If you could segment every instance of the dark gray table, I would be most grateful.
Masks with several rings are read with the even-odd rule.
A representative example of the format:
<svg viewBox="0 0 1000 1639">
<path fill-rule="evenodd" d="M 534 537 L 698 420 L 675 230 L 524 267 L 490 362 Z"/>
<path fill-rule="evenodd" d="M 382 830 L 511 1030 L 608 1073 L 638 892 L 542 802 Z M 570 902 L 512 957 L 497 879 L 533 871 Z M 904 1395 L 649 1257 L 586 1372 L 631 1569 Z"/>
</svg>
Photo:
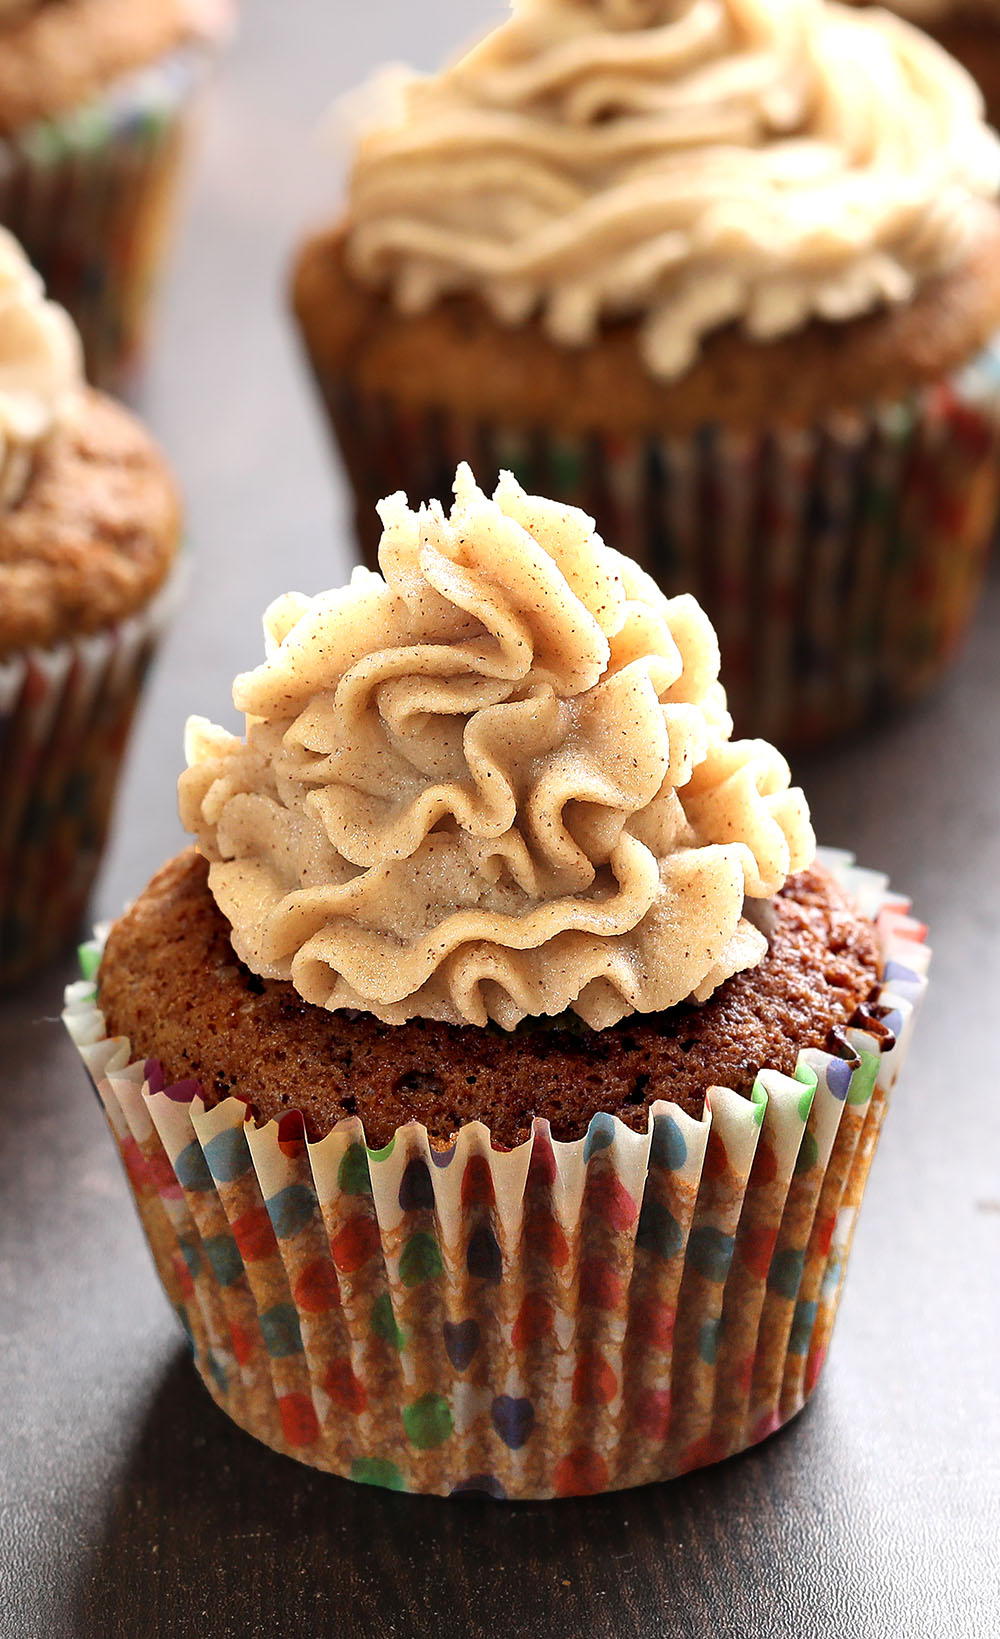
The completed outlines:
<svg viewBox="0 0 1000 1639">
<path fill-rule="evenodd" d="M 771 1639 L 986 1639 L 1000 1632 L 1000 1123 L 992 1041 L 1000 1023 L 1000 648 L 1000 583 L 994 584 L 969 652 L 947 691 L 923 710 L 854 747 L 800 767 L 822 837 L 891 872 L 933 927 L 935 985 L 873 1172 L 832 1355 L 816 1398 L 794 1426 L 755 1453 L 674 1484 L 590 1501 L 513 1507 L 407 1498 L 351 1486 L 275 1457 L 229 1425 L 196 1380 L 153 1271 L 101 1113 L 57 1020 L 64 969 L 0 1005 L 0 1630 L 1 1639 L 215 1639 L 282 1635 L 507 1636 L 766 1636 Z M 141 407 L 171 453 L 189 494 L 195 586 L 149 693 L 96 909 L 111 915 L 182 840 L 173 807 L 183 719 L 193 709 L 233 723 L 228 681 L 260 655 L 259 612 L 277 591 L 338 583 L 348 565 L 343 503 L 279 298 L 289 247 L 302 222 L 333 196 L 333 159 L 308 144 L 324 102 L 388 51 L 428 64 L 492 9 L 478 0 L 368 0 L 366 7 L 256 0 L 213 108 Z"/>
</svg>

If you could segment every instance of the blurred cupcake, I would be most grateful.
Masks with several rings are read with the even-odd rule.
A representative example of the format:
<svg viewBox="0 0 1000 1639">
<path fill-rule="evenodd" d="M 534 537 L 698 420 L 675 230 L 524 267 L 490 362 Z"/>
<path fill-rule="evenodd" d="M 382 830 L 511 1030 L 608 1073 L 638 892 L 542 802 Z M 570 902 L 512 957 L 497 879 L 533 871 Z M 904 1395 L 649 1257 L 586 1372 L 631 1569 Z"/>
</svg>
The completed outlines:
<svg viewBox="0 0 1000 1639">
<path fill-rule="evenodd" d="M 1000 215 L 994 202 L 1000 163 L 973 84 L 932 42 L 896 18 L 807 0 L 749 5 L 736 0 L 515 0 L 511 19 L 439 77 L 387 82 L 382 112 L 359 142 L 344 219 L 303 246 L 295 270 L 294 306 L 355 492 L 361 548 L 374 562 L 373 504 L 392 488 L 442 496 L 458 456 L 471 459 L 486 480 L 508 466 L 527 484 L 581 505 L 671 593 L 694 592 L 716 625 L 736 728 L 787 742 L 815 742 L 855 726 L 934 683 L 956 651 L 975 604 L 997 508 L 998 366 L 989 345 L 1000 320 Z"/>
<path fill-rule="evenodd" d="M 8 232 L 0 228 L 0 984 L 24 977 L 74 938 L 101 854 L 118 771 L 139 689 L 172 595 L 167 581 L 178 543 L 179 521 L 175 491 L 161 455 L 130 414 L 84 385 L 79 337 L 65 311 L 44 299 L 43 285 Z"/>
<path fill-rule="evenodd" d="M 143 341 L 150 299 L 170 228 L 179 169 L 193 103 L 228 28 L 230 0 L 0 0 L 0 221 L 14 233 L 45 280 L 50 294 L 67 308 L 81 332 L 89 380 L 103 386 L 120 384 Z"/>
<path fill-rule="evenodd" d="M 198 1368 L 219 1405 L 265 1443 L 324 1469 L 398 1489 L 530 1497 L 600 1491 L 661 1479 L 744 1449 L 792 1417 L 815 1385 L 829 1338 L 857 1207 L 926 966 L 917 928 L 874 875 L 816 861 L 807 810 L 782 758 L 766 741 L 732 741 L 712 627 L 690 596 L 668 601 L 636 566 L 603 545 L 583 513 L 527 495 L 508 473 L 489 502 L 464 468 L 450 518 L 435 504 L 414 514 L 400 494 L 382 504 L 381 578 L 361 569 L 343 591 L 278 599 L 265 616 L 267 661 L 235 682 L 245 741 L 197 718 L 189 722 L 180 811 L 199 846 L 169 862 L 85 963 L 64 1015 L 104 1101 L 165 1288 L 189 1332 Z"/>
</svg>

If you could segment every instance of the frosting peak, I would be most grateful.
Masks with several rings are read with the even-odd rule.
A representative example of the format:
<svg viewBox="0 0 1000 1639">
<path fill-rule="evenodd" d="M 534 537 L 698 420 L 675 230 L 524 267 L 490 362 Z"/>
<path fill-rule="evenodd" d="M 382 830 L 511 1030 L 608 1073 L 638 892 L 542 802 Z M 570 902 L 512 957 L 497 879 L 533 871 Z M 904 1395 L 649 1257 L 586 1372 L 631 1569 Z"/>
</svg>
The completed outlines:
<svg viewBox="0 0 1000 1639">
<path fill-rule="evenodd" d="M 262 976 L 289 978 L 309 1003 L 364 1009 L 393 1024 L 418 1016 L 511 1028 L 523 1017 L 573 1009 L 595 1028 L 709 993 L 727 976 L 760 960 L 766 941 L 743 913 L 745 897 L 766 899 L 811 858 L 814 843 L 802 792 L 789 789 L 788 765 L 765 741 L 732 742 L 712 627 L 691 597 L 666 598 L 633 563 L 606 547 L 583 512 L 525 494 L 508 473 L 488 501 L 462 466 L 450 517 L 435 502 L 415 513 L 400 493 L 382 503 L 381 577 L 359 568 L 348 587 L 312 598 L 290 593 L 265 615 L 267 660 L 235 681 L 234 702 L 247 716 L 246 740 L 192 718 L 180 791 L 181 817 L 211 862 L 209 881 L 241 959 Z"/>
<path fill-rule="evenodd" d="M 969 77 L 939 47 L 897 17 L 820 0 L 514 0 L 511 18 L 442 74 L 398 85 L 393 108 L 361 139 L 350 185 L 348 258 L 359 279 L 390 290 L 404 311 L 422 311 L 447 294 L 473 292 L 506 324 L 539 315 L 551 337 L 566 345 L 586 344 L 605 321 L 637 317 L 646 366 L 657 377 L 676 378 L 695 360 L 703 334 L 734 319 L 760 339 L 797 329 L 814 317 L 840 321 L 909 297 L 920 283 L 949 269 L 964 252 L 980 198 L 997 192 L 1000 148 L 982 118 L 981 97 Z"/>
<path fill-rule="evenodd" d="M 78 333 L 64 309 L 45 299 L 43 281 L 30 265 L 15 237 L 0 227 L 0 511 L 17 503 L 27 483 L 34 451 L 64 417 L 83 381 L 82 351 Z"/>
</svg>

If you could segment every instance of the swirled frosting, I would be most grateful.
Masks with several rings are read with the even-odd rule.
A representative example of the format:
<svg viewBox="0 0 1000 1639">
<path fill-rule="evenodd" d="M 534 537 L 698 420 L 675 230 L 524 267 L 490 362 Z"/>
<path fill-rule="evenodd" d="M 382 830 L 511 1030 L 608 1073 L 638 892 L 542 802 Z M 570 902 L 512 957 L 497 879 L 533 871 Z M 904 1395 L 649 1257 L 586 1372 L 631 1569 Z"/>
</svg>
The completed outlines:
<svg viewBox="0 0 1000 1639">
<path fill-rule="evenodd" d="M 83 383 L 82 353 L 78 333 L 64 309 L 45 299 L 42 281 L 27 260 L 17 240 L 5 229 L 0 228 L 0 508 L 9 508 L 21 498 L 30 473 L 34 451 L 66 416 Z"/>
<path fill-rule="evenodd" d="M 1000 176 L 1000 146 L 983 121 L 980 95 L 968 75 L 931 41 L 897 17 L 819 0 L 513 0 L 511 18 L 439 76 L 403 82 L 384 116 L 360 140 L 350 184 L 347 257 L 356 278 L 390 292 L 403 311 L 421 312 L 449 293 L 476 293 L 502 322 L 516 324 L 538 314 L 551 338 L 569 346 L 587 344 L 606 320 L 638 319 L 644 361 L 654 377 L 674 379 L 695 361 L 703 334 L 732 320 L 760 340 L 796 330 L 814 317 L 841 322 L 885 304 L 905 302 L 922 282 L 953 267 L 970 241 L 981 197 L 995 194 Z"/>
<path fill-rule="evenodd" d="M 744 910 L 744 900 L 766 899 L 813 856 L 814 841 L 802 792 L 790 788 L 787 764 L 766 741 L 732 742 L 714 631 L 692 597 L 666 598 L 633 563 L 606 547 L 583 512 L 527 495 L 507 473 L 489 501 L 461 467 L 450 517 L 435 503 L 415 513 L 400 493 L 382 502 L 381 576 L 360 569 L 340 592 L 280 598 L 265 615 L 267 660 L 235 681 L 234 702 L 247 715 L 245 740 L 196 718 L 187 725 L 187 769 L 180 781 L 181 817 L 210 861 L 210 889 L 230 923 L 235 951 L 257 974 L 291 980 L 305 1000 L 326 1008 L 361 1008 L 392 1024 L 417 1016 L 511 1028 L 525 1016 L 575 1011 L 594 1028 L 708 994 L 728 976 L 759 961 L 767 943 Z"/>
</svg>

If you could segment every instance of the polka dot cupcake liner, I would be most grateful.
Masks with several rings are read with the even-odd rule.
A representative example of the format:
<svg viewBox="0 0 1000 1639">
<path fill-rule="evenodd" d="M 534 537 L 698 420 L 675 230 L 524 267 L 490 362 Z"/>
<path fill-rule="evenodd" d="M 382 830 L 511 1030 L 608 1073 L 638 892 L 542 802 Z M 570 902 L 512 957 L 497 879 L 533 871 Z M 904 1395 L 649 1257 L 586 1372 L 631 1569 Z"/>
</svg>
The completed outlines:
<svg viewBox="0 0 1000 1639">
<path fill-rule="evenodd" d="M 317 367 L 317 379 L 354 492 L 358 541 L 365 561 L 376 569 L 380 527 L 375 507 L 381 496 L 403 489 L 413 500 L 448 499 L 458 459 L 468 459 L 485 486 L 509 468 L 527 490 L 581 506 L 608 542 L 640 563 L 669 594 L 694 593 L 718 632 L 728 699 L 739 735 L 765 737 L 788 748 L 830 741 L 923 694 L 940 679 L 959 649 L 977 604 L 998 512 L 1000 421 L 1000 342 L 955 377 L 902 401 L 833 416 L 820 425 L 739 433 L 709 424 L 690 437 L 621 436 L 598 431 L 584 436 L 474 422 L 443 411 L 424 411 L 360 393 L 350 380 Z"/>
<path fill-rule="evenodd" d="M 89 381 L 111 389 L 122 386 L 141 353 L 154 290 L 169 234 L 191 119 L 216 56 L 229 32 L 229 9 L 212 0 L 206 7 L 206 32 L 155 63 L 114 83 L 104 95 L 58 118 L 38 122 L 9 138 L 0 138 L 0 222 L 13 232 L 46 282 L 49 295 L 68 309 L 82 335 Z"/>
<path fill-rule="evenodd" d="M 146 608 L 124 621 L 91 635 L 45 649 L 29 649 L 0 661 L 0 986 L 24 979 L 78 938 L 89 892 L 101 860 L 120 769 L 143 684 L 161 636 L 182 590 L 186 570 L 180 565 Z"/>
<path fill-rule="evenodd" d="M 158 1062 L 135 1059 L 128 1039 L 108 1039 L 94 996 L 100 943 L 83 949 L 84 979 L 68 989 L 65 1021 L 103 1101 L 160 1274 L 212 1397 L 239 1425 L 276 1450 L 363 1483 L 416 1492 L 522 1499 L 593 1493 L 665 1479 L 733 1454 L 761 1440 L 799 1412 L 816 1383 L 830 1338 L 858 1207 L 886 1105 L 907 1047 L 929 960 L 921 929 L 879 875 L 857 869 L 846 854 L 825 857 L 876 921 L 886 964 L 881 996 L 838 1041 L 839 1053 L 802 1051 L 793 1077 L 763 1070 L 748 1098 L 714 1087 L 697 1121 L 665 1097 L 655 1103 L 645 1133 L 598 1114 L 580 1142 L 554 1142 L 547 1121 L 536 1119 L 530 1140 L 511 1151 L 493 1150 L 485 1125 L 468 1124 L 447 1151 L 434 1150 L 420 1124 L 401 1126 L 385 1149 L 370 1150 L 358 1118 L 345 1118 L 319 1143 L 308 1142 L 297 1112 L 258 1128 L 234 1097 L 208 1110 L 194 1081 L 165 1087 Z"/>
</svg>

